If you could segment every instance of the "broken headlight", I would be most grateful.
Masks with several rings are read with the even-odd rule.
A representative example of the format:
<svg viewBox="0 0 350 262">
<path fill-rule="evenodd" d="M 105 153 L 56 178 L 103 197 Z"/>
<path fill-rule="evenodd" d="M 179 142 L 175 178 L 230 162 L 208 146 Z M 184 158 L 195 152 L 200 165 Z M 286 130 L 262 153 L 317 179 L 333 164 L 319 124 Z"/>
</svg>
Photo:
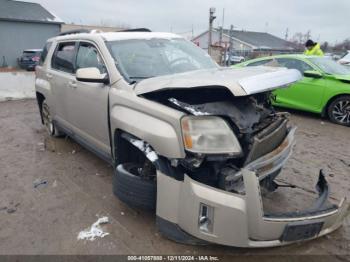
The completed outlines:
<svg viewBox="0 0 350 262">
<path fill-rule="evenodd" d="M 218 154 L 228 154 L 237 155 L 241 154 L 242 150 L 238 140 L 233 132 L 229 126 L 222 118 L 213 116 L 187 116 L 182 118 L 181 122 L 183 137 L 184 145 L 186 149 L 191 152 L 197 153 Z"/>
</svg>

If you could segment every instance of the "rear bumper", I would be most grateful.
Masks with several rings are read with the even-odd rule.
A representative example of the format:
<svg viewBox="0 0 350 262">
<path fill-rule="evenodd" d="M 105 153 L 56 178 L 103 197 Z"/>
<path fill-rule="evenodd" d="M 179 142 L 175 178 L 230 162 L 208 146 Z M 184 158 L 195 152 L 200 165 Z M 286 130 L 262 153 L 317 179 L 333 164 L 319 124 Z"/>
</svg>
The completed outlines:
<svg viewBox="0 0 350 262">
<path fill-rule="evenodd" d="M 241 195 L 228 192 L 211 187 L 198 182 L 185 175 L 184 181 L 178 181 L 158 171 L 157 178 L 157 217 L 163 222 L 159 224 L 161 232 L 173 239 L 181 242 L 186 236 L 192 240 L 186 243 L 194 243 L 196 239 L 207 242 L 238 247 L 272 247 L 315 238 L 329 233 L 341 226 L 343 220 L 349 213 L 349 205 L 345 198 L 337 205 L 326 207 L 328 192 L 328 185 L 323 175 L 320 175 L 318 186 L 319 197 L 311 209 L 299 213 L 265 214 L 263 208 L 260 186 L 260 181 L 282 167 L 292 151 L 295 129 L 293 129 L 279 147 L 272 152 L 252 162 L 240 171 L 243 177 L 245 189 L 245 194 Z M 206 226 L 202 228 L 203 206 L 208 209 Z M 175 239 L 180 234 L 182 239 Z M 173 230 L 178 231 L 175 235 Z"/>
</svg>

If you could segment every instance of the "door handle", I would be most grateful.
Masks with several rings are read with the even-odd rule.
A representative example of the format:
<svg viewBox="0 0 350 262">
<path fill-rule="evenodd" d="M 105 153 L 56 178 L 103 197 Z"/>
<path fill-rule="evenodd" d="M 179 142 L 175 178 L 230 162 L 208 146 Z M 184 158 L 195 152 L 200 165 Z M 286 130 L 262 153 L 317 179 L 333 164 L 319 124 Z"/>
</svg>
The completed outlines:
<svg viewBox="0 0 350 262">
<path fill-rule="evenodd" d="M 73 88 L 77 88 L 77 83 L 75 81 L 71 81 L 68 83 L 68 87 L 69 86 Z"/>
<path fill-rule="evenodd" d="M 50 79 L 54 76 L 52 74 L 48 73 L 47 72 L 46 76 L 49 80 Z"/>
</svg>

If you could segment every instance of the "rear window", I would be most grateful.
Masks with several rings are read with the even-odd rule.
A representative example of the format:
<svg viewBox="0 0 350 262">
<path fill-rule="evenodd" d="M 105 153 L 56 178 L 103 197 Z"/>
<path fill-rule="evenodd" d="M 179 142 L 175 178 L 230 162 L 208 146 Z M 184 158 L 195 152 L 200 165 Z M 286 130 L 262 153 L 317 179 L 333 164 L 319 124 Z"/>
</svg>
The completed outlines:
<svg viewBox="0 0 350 262">
<path fill-rule="evenodd" d="M 57 69 L 57 70 L 69 73 L 73 73 L 74 71 L 75 48 L 75 44 L 74 42 L 70 42 L 68 43 L 60 43 L 57 48 L 52 58 L 52 68 Z"/>
<path fill-rule="evenodd" d="M 41 53 L 39 64 L 42 65 L 43 65 L 43 64 L 45 61 L 49 50 L 52 44 L 52 42 L 47 42 L 44 47 L 42 52 Z"/>
</svg>

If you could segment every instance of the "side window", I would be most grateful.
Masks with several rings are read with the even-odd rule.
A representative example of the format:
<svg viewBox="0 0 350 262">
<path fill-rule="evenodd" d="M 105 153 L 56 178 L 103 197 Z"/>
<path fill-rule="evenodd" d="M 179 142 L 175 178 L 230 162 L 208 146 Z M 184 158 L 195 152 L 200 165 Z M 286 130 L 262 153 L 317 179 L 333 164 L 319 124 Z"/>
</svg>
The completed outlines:
<svg viewBox="0 0 350 262">
<path fill-rule="evenodd" d="M 289 69 L 296 69 L 300 71 L 302 73 L 309 70 L 313 70 L 313 68 L 306 63 L 302 61 L 297 59 L 283 58 L 278 58 L 277 60 L 279 64 L 281 67 L 285 67 Z"/>
<path fill-rule="evenodd" d="M 47 42 L 44 47 L 42 52 L 40 56 L 39 65 L 43 65 L 43 63 L 44 63 L 47 56 L 49 50 L 52 44 L 52 42 Z"/>
<path fill-rule="evenodd" d="M 70 42 L 68 43 L 60 43 L 55 51 L 55 52 L 52 58 L 52 65 L 51 63 L 52 68 L 65 72 L 70 73 L 74 73 L 74 69 L 75 49 L 75 44 L 74 42 Z"/>
<path fill-rule="evenodd" d="M 98 52 L 98 51 L 95 46 L 89 43 L 81 43 L 78 50 L 76 62 L 76 69 L 93 67 L 98 68 L 101 74 L 106 73 L 107 71 L 102 59 Z"/>
<path fill-rule="evenodd" d="M 267 60 L 262 60 L 248 64 L 247 66 L 256 66 L 267 65 L 267 64 L 272 62 L 274 60 L 272 59 L 265 59 Z"/>
</svg>

